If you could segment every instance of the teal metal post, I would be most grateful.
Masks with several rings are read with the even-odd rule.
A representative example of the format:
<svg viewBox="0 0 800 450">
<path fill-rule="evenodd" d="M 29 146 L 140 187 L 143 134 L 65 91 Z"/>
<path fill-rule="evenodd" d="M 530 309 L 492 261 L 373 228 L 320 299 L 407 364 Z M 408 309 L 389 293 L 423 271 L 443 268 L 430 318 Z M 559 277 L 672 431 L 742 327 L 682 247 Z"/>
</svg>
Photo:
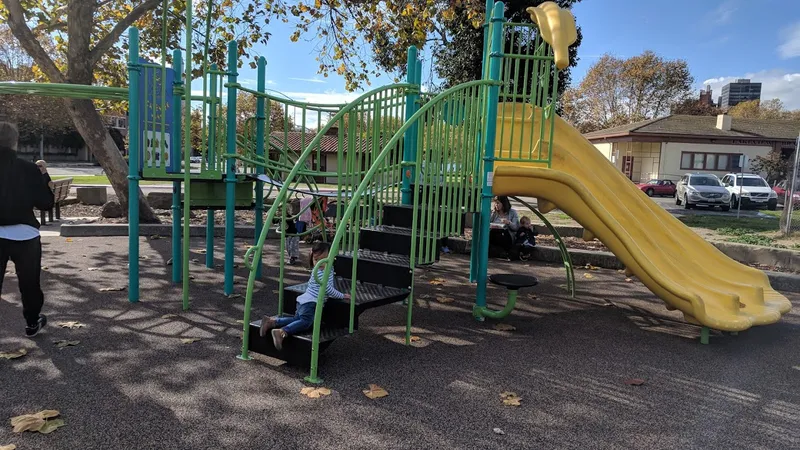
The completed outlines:
<svg viewBox="0 0 800 450">
<path fill-rule="evenodd" d="M 402 173 L 401 202 L 405 205 L 410 205 L 414 202 L 411 193 L 411 184 L 413 171 L 411 165 L 416 162 L 416 157 L 415 134 L 413 128 L 409 128 L 406 132 L 404 138 L 403 163 L 401 167 Z M 417 58 L 418 52 L 416 46 L 411 46 L 408 48 L 407 63 L 407 82 L 411 84 L 416 84 L 417 78 Z M 410 90 L 406 97 L 406 109 L 405 120 L 408 121 L 417 110 L 419 94 Z"/>
<path fill-rule="evenodd" d="M 208 120 L 208 139 L 206 155 L 206 166 L 212 171 L 216 166 L 216 151 L 217 139 L 216 134 L 217 128 L 217 124 L 216 120 L 218 84 L 217 85 L 218 75 L 216 74 L 218 67 L 215 63 L 210 66 L 212 74 L 210 78 L 210 94 L 211 101 L 209 117 L 205 118 Z M 214 268 L 214 240 L 215 222 L 214 211 L 210 209 L 207 212 L 206 241 L 206 255 L 205 259 L 207 268 Z"/>
<path fill-rule="evenodd" d="M 479 252 L 477 262 L 477 288 L 475 305 L 479 308 L 485 308 L 487 283 L 490 213 L 492 194 L 492 187 L 489 179 L 492 175 L 494 158 L 496 129 L 496 119 L 498 106 L 499 86 L 489 86 L 486 111 L 486 134 L 483 141 L 484 153 L 484 173 L 481 198 L 481 216 L 479 226 Z M 489 65 L 489 79 L 499 82 L 501 75 L 502 51 L 503 39 L 504 3 L 496 2 L 493 8 L 491 34 L 491 49 Z M 483 317 L 476 316 L 480 321 Z"/>
<path fill-rule="evenodd" d="M 181 226 L 181 180 L 173 180 L 172 203 L 172 278 L 174 283 L 180 283 L 182 276 L 182 264 L 181 245 L 182 241 Z M 182 71 L 183 73 L 182 55 L 180 50 L 173 50 L 173 69 L 175 74 L 172 110 L 172 127 L 171 144 L 173 151 L 171 157 L 183 154 L 174 150 L 181 148 L 182 124 L 182 99 L 178 88 L 182 87 Z"/>
<path fill-rule="evenodd" d="M 224 294 L 230 296 L 233 292 L 234 270 L 234 249 L 235 241 L 234 237 L 235 227 L 235 189 L 236 185 L 235 158 L 226 158 L 226 209 L 225 232 L 225 262 L 224 285 Z M 227 143 L 226 148 L 229 155 L 236 154 L 236 126 L 237 90 L 235 86 L 237 82 L 238 50 L 236 40 L 228 43 L 228 100 L 226 139 Z"/>
<path fill-rule="evenodd" d="M 183 212 L 182 271 L 182 308 L 185 312 L 190 309 L 190 272 L 189 258 L 190 252 L 191 180 L 190 176 L 192 139 L 191 132 L 191 109 L 190 105 L 192 72 L 192 32 L 192 2 L 187 2 L 185 13 L 186 18 L 185 51 L 184 67 L 186 87 L 185 97 L 187 104 L 183 111 L 183 119 L 187 125 L 183 130 L 183 183 L 184 187 Z"/>
<path fill-rule="evenodd" d="M 266 120 L 265 107 L 266 102 L 264 96 L 258 96 L 256 106 L 256 155 L 260 157 L 264 157 L 265 141 L 265 124 Z M 264 182 L 257 180 L 255 183 L 255 228 L 254 245 L 256 245 L 259 237 L 263 228 L 264 194 Z M 265 57 L 259 57 L 257 64 L 257 89 L 259 93 L 266 93 L 266 67 L 267 63 Z M 252 263 L 256 265 L 256 278 L 260 278 L 262 270 L 262 261 L 260 257 Z M 256 173 L 260 175 L 265 173 L 264 166 L 260 164 L 256 166 Z"/>
<path fill-rule="evenodd" d="M 128 177 L 129 183 L 128 207 L 129 229 L 129 284 L 128 289 L 130 302 L 138 302 L 139 298 L 139 200 L 138 196 L 139 188 L 139 177 L 141 142 L 140 117 L 140 103 L 139 82 L 140 76 L 139 53 L 139 30 L 133 26 L 129 31 L 129 60 L 128 65 L 130 86 L 129 91 L 129 173 Z"/>
</svg>

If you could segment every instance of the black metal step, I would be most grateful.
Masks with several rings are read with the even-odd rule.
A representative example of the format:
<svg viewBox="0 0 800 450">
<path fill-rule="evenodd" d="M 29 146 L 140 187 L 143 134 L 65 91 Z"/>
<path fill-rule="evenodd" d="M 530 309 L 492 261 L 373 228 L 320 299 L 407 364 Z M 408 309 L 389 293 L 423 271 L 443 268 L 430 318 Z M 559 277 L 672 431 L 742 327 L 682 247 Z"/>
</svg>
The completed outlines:
<svg viewBox="0 0 800 450">
<path fill-rule="evenodd" d="M 410 289 L 389 286 L 366 282 L 358 282 L 356 289 L 355 322 L 354 327 L 358 329 L 358 318 L 361 313 L 368 309 L 382 306 L 404 300 L 409 296 Z M 323 310 L 323 323 L 335 328 L 349 328 L 350 312 L 350 300 L 328 299 Z M 307 283 L 284 287 L 284 310 L 292 315 L 296 310 L 296 298 L 306 291 Z M 351 288 L 351 280 L 337 276 L 334 282 L 337 290 L 344 293 L 349 293 Z"/>
<path fill-rule="evenodd" d="M 262 320 L 250 321 L 249 347 L 250 351 L 269 356 L 283 360 L 292 365 L 304 367 L 308 367 L 310 363 L 310 359 L 312 343 L 312 330 L 293 336 L 289 336 L 284 340 L 282 352 L 275 349 L 271 334 L 261 337 L 259 333 Z M 326 349 L 335 339 L 349 334 L 348 328 L 334 327 L 328 326 L 324 322 L 320 333 L 320 353 Z"/>
<path fill-rule="evenodd" d="M 362 282 L 371 283 L 404 289 L 410 288 L 412 279 L 412 271 L 410 267 L 410 260 L 408 256 L 377 252 L 366 249 L 360 249 L 356 252 L 357 262 L 357 270 L 356 279 Z M 345 276 L 352 276 L 353 262 L 353 252 L 342 252 L 335 258 L 334 269 L 336 273 Z"/>
<path fill-rule="evenodd" d="M 393 254 L 398 255 L 410 255 L 412 242 L 412 232 L 409 228 L 384 225 L 369 227 L 362 227 L 360 231 L 359 242 L 359 246 L 363 249 L 371 250 L 376 252 Z M 441 244 L 441 239 L 434 239 L 437 241 L 432 244 L 435 251 L 435 260 L 439 261 L 439 255 Z M 420 241 L 433 239 L 429 234 L 428 237 L 417 234 L 416 239 L 417 248 L 419 248 Z"/>
<path fill-rule="evenodd" d="M 383 205 L 383 224 L 396 227 L 408 228 L 412 228 L 413 222 L 414 206 L 410 205 Z M 434 206 L 434 210 L 426 210 L 427 206 L 424 208 L 418 205 L 418 220 L 417 229 L 424 228 L 430 226 L 439 227 L 443 227 L 442 221 L 444 215 L 449 214 L 447 209 L 442 207 Z M 461 217 L 459 226 L 454 234 L 463 235 L 466 221 L 466 213 L 462 211 L 459 213 Z M 429 219 L 431 225 L 427 224 Z M 454 215 L 453 220 L 457 219 Z M 443 231 L 439 234 L 445 234 Z"/>
</svg>

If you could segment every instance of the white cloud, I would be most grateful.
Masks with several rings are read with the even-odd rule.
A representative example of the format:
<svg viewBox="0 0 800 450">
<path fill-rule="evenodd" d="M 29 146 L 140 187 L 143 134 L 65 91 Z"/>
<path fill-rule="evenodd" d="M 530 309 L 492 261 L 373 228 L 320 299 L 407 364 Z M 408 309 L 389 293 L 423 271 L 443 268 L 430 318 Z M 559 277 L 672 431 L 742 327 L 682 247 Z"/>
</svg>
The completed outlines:
<svg viewBox="0 0 800 450">
<path fill-rule="evenodd" d="M 713 22 L 718 25 L 721 25 L 729 23 L 733 17 L 734 13 L 739 9 L 737 0 L 727 0 L 722 3 L 716 8 L 711 12 L 712 17 L 711 18 Z"/>
<path fill-rule="evenodd" d="M 762 90 L 761 99 L 766 100 L 777 98 L 781 100 L 787 109 L 800 109 L 800 73 L 793 73 L 778 69 L 774 69 L 734 76 L 715 77 L 704 81 L 702 86 L 711 85 L 713 92 L 715 102 L 720 94 L 723 86 L 740 78 L 747 78 L 754 82 L 762 82 Z"/>
<path fill-rule="evenodd" d="M 291 77 L 288 79 L 293 80 L 307 82 L 314 83 L 318 83 L 323 84 L 327 83 L 326 81 L 317 77 L 311 78 L 301 78 Z"/>
<path fill-rule="evenodd" d="M 782 31 L 783 43 L 778 48 L 778 53 L 782 59 L 788 59 L 800 56 L 800 22 L 798 22 Z"/>
<path fill-rule="evenodd" d="M 247 78 L 243 79 L 239 79 L 238 82 L 242 85 L 248 86 L 249 85 L 254 85 L 256 84 L 256 80 L 254 79 Z"/>
</svg>

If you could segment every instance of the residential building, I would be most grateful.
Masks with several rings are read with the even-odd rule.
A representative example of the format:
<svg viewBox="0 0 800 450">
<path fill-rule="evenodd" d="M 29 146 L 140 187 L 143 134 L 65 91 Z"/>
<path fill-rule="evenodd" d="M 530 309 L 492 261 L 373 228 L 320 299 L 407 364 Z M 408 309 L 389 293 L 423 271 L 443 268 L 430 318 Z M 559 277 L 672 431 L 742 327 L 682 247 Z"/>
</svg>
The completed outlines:
<svg viewBox="0 0 800 450">
<path fill-rule="evenodd" d="M 741 155 L 746 155 L 751 162 L 756 156 L 766 156 L 772 151 L 780 151 L 787 157 L 794 151 L 796 139 L 800 130 L 800 122 L 792 121 L 733 118 L 727 115 L 711 116 L 672 115 L 589 133 L 584 136 L 629 178 L 635 182 L 645 182 L 651 179 L 668 179 L 676 181 L 686 172 L 702 172 L 713 173 L 719 176 L 732 171 L 751 171 L 749 162 L 744 168 L 739 165 Z"/>
<path fill-rule="evenodd" d="M 754 83 L 749 79 L 737 79 L 737 80 L 722 87 L 722 94 L 719 101 L 719 107 L 725 109 L 732 107 L 739 103 L 754 100 L 760 100 L 762 83 Z"/>
</svg>

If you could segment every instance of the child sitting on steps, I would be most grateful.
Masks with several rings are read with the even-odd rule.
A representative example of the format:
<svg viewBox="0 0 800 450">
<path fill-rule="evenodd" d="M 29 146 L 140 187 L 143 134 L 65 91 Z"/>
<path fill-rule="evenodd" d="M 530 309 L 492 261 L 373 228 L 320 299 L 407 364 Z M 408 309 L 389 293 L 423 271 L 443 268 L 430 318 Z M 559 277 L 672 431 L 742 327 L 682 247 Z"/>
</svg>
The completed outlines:
<svg viewBox="0 0 800 450">
<path fill-rule="evenodd" d="M 531 251 L 535 246 L 535 237 L 538 234 L 532 225 L 529 217 L 523 216 L 520 220 L 520 227 L 516 233 L 515 242 L 516 252 L 521 260 L 526 261 L 531 257 Z"/>
<path fill-rule="evenodd" d="M 310 264 L 312 271 L 305 293 L 298 296 L 295 317 L 274 317 L 264 316 L 259 333 L 263 338 L 270 329 L 275 349 L 281 352 L 284 339 L 289 335 L 294 335 L 313 328 L 315 311 L 317 304 L 317 300 L 321 287 L 317 279 L 321 281 L 324 273 L 325 266 L 323 263 L 313 274 L 313 267 L 321 260 L 328 257 L 331 244 L 320 242 L 313 246 L 310 258 Z M 326 297 L 349 300 L 351 295 L 337 291 L 334 284 L 335 274 L 331 271 L 325 290 Z"/>
</svg>

